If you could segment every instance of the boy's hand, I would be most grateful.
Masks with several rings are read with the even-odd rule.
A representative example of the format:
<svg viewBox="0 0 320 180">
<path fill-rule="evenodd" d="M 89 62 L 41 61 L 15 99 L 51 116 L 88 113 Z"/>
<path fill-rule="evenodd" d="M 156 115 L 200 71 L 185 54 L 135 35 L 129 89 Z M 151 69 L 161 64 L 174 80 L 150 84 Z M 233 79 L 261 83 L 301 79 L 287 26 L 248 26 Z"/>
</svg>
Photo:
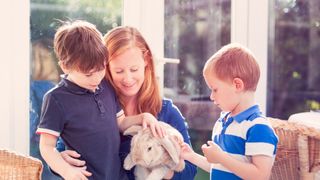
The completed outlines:
<svg viewBox="0 0 320 180">
<path fill-rule="evenodd" d="M 220 163 L 223 158 L 224 154 L 225 154 L 217 144 L 216 144 L 212 141 L 208 141 L 207 144 L 203 144 L 201 148 L 205 157 L 207 158 L 208 162 L 213 163 Z"/>
<path fill-rule="evenodd" d="M 159 137 L 162 138 L 166 135 L 165 130 L 161 127 L 163 126 L 160 126 L 159 122 L 152 114 L 148 113 L 143 113 L 143 117 L 142 122 L 143 129 L 147 128 L 149 126 L 152 132 L 152 133 L 155 137 Z"/>
<path fill-rule="evenodd" d="M 189 160 L 194 152 L 192 148 L 191 149 L 190 145 L 184 142 L 182 143 L 181 144 L 181 151 L 180 156 L 182 159 Z"/>
</svg>

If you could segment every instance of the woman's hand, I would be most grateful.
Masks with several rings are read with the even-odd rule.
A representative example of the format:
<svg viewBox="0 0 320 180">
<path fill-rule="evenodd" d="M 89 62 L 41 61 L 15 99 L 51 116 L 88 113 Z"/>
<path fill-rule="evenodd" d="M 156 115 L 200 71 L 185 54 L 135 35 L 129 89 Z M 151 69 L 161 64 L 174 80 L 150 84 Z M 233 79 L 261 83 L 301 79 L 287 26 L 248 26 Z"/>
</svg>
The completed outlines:
<svg viewBox="0 0 320 180">
<path fill-rule="evenodd" d="M 66 169 L 66 173 L 63 176 L 64 179 L 67 180 L 88 180 L 88 176 L 91 176 L 91 172 L 90 175 L 87 174 L 87 172 L 84 167 L 79 167 L 71 166 L 70 168 Z"/>
<path fill-rule="evenodd" d="M 79 170 L 77 171 L 81 171 L 83 175 L 87 176 L 91 176 L 92 174 L 92 173 L 86 170 L 85 161 L 77 159 L 81 156 L 81 155 L 75 151 L 70 150 L 67 150 L 60 152 L 61 155 L 64 160 L 74 168 Z"/>
<path fill-rule="evenodd" d="M 148 128 L 146 127 L 150 127 L 151 130 L 153 135 L 156 137 L 158 137 L 163 138 L 166 134 L 166 132 L 160 124 L 159 122 L 152 114 L 148 113 L 143 113 L 143 117 L 142 122 L 143 129 Z"/>
</svg>

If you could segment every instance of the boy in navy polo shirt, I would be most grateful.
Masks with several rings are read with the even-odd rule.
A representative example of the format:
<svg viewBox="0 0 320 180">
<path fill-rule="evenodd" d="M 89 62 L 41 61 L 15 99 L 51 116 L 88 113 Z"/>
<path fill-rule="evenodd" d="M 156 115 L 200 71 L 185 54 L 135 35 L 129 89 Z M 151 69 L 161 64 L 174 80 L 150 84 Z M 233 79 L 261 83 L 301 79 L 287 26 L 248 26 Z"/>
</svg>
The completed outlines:
<svg viewBox="0 0 320 180">
<path fill-rule="evenodd" d="M 123 111 L 120 107 L 116 98 L 116 95 L 110 83 L 105 80 L 106 62 L 108 56 L 106 48 L 104 45 L 102 35 L 93 24 L 83 21 L 74 21 L 76 22 L 66 23 L 57 30 L 54 39 L 54 50 L 59 60 L 59 64 L 65 75 L 56 87 L 52 89 L 45 95 L 42 108 L 41 119 L 37 132 L 40 136 L 40 150 L 41 154 L 52 170 L 59 174 L 65 179 L 90 179 L 105 180 L 126 179 L 125 175 L 120 163 L 119 155 L 120 135 L 119 130 L 122 131 L 134 124 L 142 124 L 144 127 L 148 125 L 152 128 L 153 132 L 163 136 L 161 128 L 157 125 L 157 121 L 152 115 L 145 113 L 136 116 L 124 117 Z M 75 151 L 81 154 L 80 158 L 86 162 L 86 167 L 75 167 L 70 165 L 64 161 L 59 152 L 55 150 L 57 139 L 61 135 L 67 148 Z"/>
<path fill-rule="evenodd" d="M 261 113 L 258 105 L 255 105 L 254 96 L 260 75 L 259 67 L 252 53 L 247 49 L 238 44 L 229 44 L 221 49 L 210 58 L 206 63 L 204 67 L 203 74 L 206 82 L 211 91 L 210 99 L 223 111 L 220 116 L 213 129 L 212 140 L 202 146 L 203 156 L 195 153 L 185 144 L 183 147 L 183 157 L 206 171 L 210 172 L 210 179 L 268 179 L 270 175 L 275 156 L 278 139 L 267 119 Z"/>
</svg>

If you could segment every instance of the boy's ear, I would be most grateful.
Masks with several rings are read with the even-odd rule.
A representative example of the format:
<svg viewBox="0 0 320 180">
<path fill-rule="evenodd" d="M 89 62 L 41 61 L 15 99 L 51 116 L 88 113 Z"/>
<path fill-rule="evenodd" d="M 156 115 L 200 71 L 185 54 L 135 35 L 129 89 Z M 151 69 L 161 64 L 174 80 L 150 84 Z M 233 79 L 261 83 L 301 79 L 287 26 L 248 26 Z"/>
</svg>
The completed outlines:
<svg viewBox="0 0 320 180">
<path fill-rule="evenodd" d="M 236 90 L 243 90 L 244 88 L 244 81 L 243 83 L 242 79 L 238 78 L 234 78 L 233 80 L 233 84 L 235 85 Z"/>
</svg>

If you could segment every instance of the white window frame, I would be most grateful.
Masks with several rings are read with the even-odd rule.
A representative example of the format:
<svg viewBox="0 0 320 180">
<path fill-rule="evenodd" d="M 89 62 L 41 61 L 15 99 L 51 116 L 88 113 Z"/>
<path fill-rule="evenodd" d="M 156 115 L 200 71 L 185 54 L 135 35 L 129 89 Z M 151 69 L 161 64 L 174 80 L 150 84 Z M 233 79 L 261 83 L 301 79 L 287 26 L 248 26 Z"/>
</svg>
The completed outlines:
<svg viewBox="0 0 320 180">
<path fill-rule="evenodd" d="M 261 72 L 260 79 L 257 89 L 256 94 L 256 101 L 260 106 L 263 113 L 266 113 L 267 85 L 267 64 L 268 42 L 268 24 L 269 2 L 268 0 L 240 0 L 232 0 L 231 11 L 231 42 L 237 42 L 242 44 L 248 47 L 255 55 L 259 63 Z"/>
<path fill-rule="evenodd" d="M 164 0 L 158 0 L 154 1 L 146 0 L 124 0 L 123 5 L 124 5 L 123 9 L 122 24 L 135 27 L 139 30 L 146 40 L 150 47 L 154 56 L 156 59 L 155 63 L 157 76 L 160 86 L 160 90 L 161 94 L 163 93 L 164 73 L 163 75 L 164 69 L 164 64 L 167 62 L 165 58 L 163 58 L 164 52 Z M 174 60 L 171 62 L 177 63 L 180 61 L 178 60 Z"/>
<path fill-rule="evenodd" d="M 30 74 L 29 69 L 30 62 L 29 57 L 29 46 L 30 12 L 29 1 L 12 0 L 10 1 L 5 1 L 1 3 L 0 12 L 0 20 L 2 24 L 2 28 L 0 28 L 0 40 L 1 56 L 0 67 L 2 67 L 0 72 L 1 84 L 2 84 L 0 92 L 1 105 L 0 112 L 1 116 L 0 137 L 0 148 L 3 148 L 17 151 L 25 154 L 29 154 L 29 78 Z"/>
</svg>

